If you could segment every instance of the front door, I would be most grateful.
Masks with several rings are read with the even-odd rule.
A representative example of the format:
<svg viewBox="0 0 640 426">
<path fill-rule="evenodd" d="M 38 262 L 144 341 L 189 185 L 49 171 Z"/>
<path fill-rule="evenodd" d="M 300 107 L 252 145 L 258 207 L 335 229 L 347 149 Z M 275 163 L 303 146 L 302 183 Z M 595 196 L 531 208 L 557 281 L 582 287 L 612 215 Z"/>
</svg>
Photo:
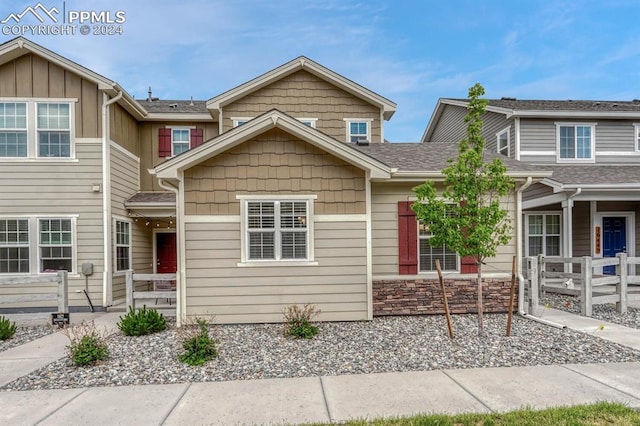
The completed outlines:
<svg viewBox="0 0 640 426">
<path fill-rule="evenodd" d="M 177 260 L 176 237 L 176 233 L 166 233 L 162 232 L 156 234 L 156 252 L 157 256 L 156 263 L 156 273 L 162 274 L 169 273 L 176 273 L 177 269 Z"/>
<path fill-rule="evenodd" d="M 626 217 L 602 217 L 603 237 L 603 257 L 615 257 L 617 253 L 626 252 Z M 607 266 L 602 268 L 604 274 L 612 275 L 615 274 L 615 266 Z"/>
</svg>

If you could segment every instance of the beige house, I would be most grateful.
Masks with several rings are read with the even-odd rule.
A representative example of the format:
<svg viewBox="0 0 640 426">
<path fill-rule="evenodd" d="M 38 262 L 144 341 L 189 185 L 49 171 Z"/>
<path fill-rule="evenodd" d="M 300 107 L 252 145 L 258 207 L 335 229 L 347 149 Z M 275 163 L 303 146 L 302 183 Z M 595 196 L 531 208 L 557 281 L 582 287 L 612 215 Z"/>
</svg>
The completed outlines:
<svg viewBox="0 0 640 426">
<path fill-rule="evenodd" d="M 321 320 L 367 320 L 375 315 L 438 312 L 440 308 L 432 292 L 435 260 L 439 258 L 454 289 L 453 305 L 456 312 L 469 311 L 469 282 L 475 268 L 444 247 L 430 247 L 428 233 L 419 227 L 409 206 L 414 199 L 411 188 L 427 179 L 441 179 L 440 171 L 456 153 L 456 144 L 394 144 L 384 140 L 384 124 L 396 111 L 395 103 L 302 56 L 207 101 L 133 99 L 118 84 L 25 39 L 21 37 L 0 45 L 0 278 L 47 274 L 60 269 L 69 270 L 71 309 L 87 309 L 83 289 L 102 310 L 123 305 L 126 273 L 176 273 L 177 316 L 214 315 L 219 323 L 280 321 L 285 305 L 311 303 L 322 309 Z M 513 238 L 486 267 L 497 298 L 486 302 L 487 310 L 504 310 L 504 278 L 510 276 L 512 255 L 522 256 L 521 232 L 514 232 Z M 506 201 L 517 230 L 521 230 L 522 191 L 551 174 L 506 157 L 509 173 L 518 181 L 518 190 Z M 2 306 L 5 310 L 51 310 L 45 302 L 30 302 Z M 1 294 L 26 294 L 20 285 L 0 287 Z"/>
</svg>

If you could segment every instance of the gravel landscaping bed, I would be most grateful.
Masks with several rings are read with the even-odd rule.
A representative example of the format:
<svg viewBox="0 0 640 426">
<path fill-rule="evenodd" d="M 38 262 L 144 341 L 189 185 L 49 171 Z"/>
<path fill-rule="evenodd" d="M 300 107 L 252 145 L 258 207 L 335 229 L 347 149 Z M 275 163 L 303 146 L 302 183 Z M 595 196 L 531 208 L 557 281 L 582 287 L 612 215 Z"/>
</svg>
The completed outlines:
<svg viewBox="0 0 640 426">
<path fill-rule="evenodd" d="M 604 340 L 592 335 L 551 327 L 515 316 L 511 337 L 504 337 L 507 314 L 485 314 L 485 339 L 477 337 L 477 317 L 473 315 L 454 315 L 453 323 L 456 340 L 449 341 L 444 316 L 380 317 L 370 322 L 319 323 L 320 334 L 311 340 L 297 340 L 284 337 L 282 324 L 212 326 L 210 332 L 219 343 L 219 357 L 201 367 L 190 367 L 179 362 L 176 357 L 182 351 L 174 326 L 161 333 L 140 337 L 127 337 L 117 332 L 109 338 L 110 360 L 91 367 L 75 368 L 66 357 L 4 386 L 2 390 L 57 389 L 90 386 L 109 386 L 233 380 L 423 370 L 578 363 L 595 363 L 640 361 L 640 352 Z"/>
<path fill-rule="evenodd" d="M 601 304 L 593 305 L 592 310 L 592 318 L 634 328 L 640 328 L 640 309 L 628 308 L 626 313 L 621 314 L 616 311 L 615 303 Z M 539 303 L 543 306 L 548 306 L 552 308 L 580 315 L 580 297 L 576 296 L 564 295 L 552 293 L 546 293 L 546 295 L 540 298 Z"/>
<path fill-rule="evenodd" d="M 12 338 L 7 340 L 0 340 L 0 352 L 4 351 L 9 349 L 29 342 L 36 339 L 43 337 L 56 331 L 56 328 L 49 326 L 18 326 L 16 332 Z"/>
</svg>

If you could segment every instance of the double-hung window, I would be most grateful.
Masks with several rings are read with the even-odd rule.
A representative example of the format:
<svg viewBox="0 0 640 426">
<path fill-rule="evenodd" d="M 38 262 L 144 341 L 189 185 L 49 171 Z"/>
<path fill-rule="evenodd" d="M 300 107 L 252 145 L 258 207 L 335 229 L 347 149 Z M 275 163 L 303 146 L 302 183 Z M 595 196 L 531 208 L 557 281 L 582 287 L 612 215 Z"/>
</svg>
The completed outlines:
<svg viewBox="0 0 640 426">
<path fill-rule="evenodd" d="M 557 156 L 558 162 L 593 162 L 595 155 L 595 124 L 581 123 L 576 124 L 570 123 L 556 123 L 557 131 Z"/>
<path fill-rule="evenodd" d="M 245 252 L 243 257 L 247 262 L 262 261 L 292 261 L 311 260 L 310 222 L 312 205 L 311 199 L 244 199 L 244 229 L 243 244 Z"/>
<path fill-rule="evenodd" d="M 496 138 L 497 152 L 508 157 L 509 157 L 510 153 L 510 129 L 508 128 L 496 134 Z"/>
<path fill-rule="evenodd" d="M 371 141 L 371 120 L 363 119 L 345 119 L 346 125 L 347 137 L 346 142 L 356 143 L 360 142 Z"/>
<path fill-rule="evenodd" d="M 27 122 L 27 104 L 23 102 L 0 102 L 0 157 L 27 157 L 28 153 Z"/>
<path fill-rule="evenodd" d="M 422 222 L 418 222 L 419 231 L 418 235 L 419 245 L 419 271 L 423 272 L 436 271 L 436 260 L 440 260 L 441 269 L 445 271 L 457 271 L 459 268 L 459 259 L 457 253 L 451 250 L 444 245 L 440 246 L 431 246 L 430 241 L 432 235 L 428 228 L 428 225 Z"/>
<path fill-rule="evenodd" d="M 29 226 L 28 219 L 0 219 L 0 274 L 25 273 L 29 273 L 30 263 L 29 236 Z"/>
<path fill-rule="evenodd" d="M 39 253 L 39 272 L 55 272 L 59 270 L 65 270 L 69 272 L 73 272 L 73 241 L 72 220 L 68 218 L 48 218 L 39 220 L 39 237 L 38 241 Z"/>
<path fill-rule="evenodd" d="M 38 157 L 71 157 L 71 132 L 70 107 L 68 103 L 37 103 L 37 121 Z"/>
<path fill-rule="evenodd" d="M 527 256 L 536 256 L 540 254 L 547 256 L 561 256 L 561 215 L 558 213 L 539 214 L 527 214 Z"/>
<path fill-rule="evenodd" d="M 190 128 L 172 128 L 172 155 L 174 156 L 182 153 L 190 149 Z"/>
<path fill-rule="evenodd" d="M 115 255 L 116 271 L 126 271 L 131 269 L 131 225 L 129 221 L 115 220 Z"/>
</svg>

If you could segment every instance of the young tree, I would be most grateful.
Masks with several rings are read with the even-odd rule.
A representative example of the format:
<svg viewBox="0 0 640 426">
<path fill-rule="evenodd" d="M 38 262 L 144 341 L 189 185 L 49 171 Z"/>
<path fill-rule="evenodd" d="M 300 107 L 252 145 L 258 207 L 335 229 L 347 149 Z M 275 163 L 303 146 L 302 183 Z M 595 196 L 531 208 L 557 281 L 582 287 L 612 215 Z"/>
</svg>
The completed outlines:
<svg viewBox="0 0 640 426">
<path fill-rule="evenodd" d="M 489 101 L 480 98 L 485 92 L 481 84 L 475 84 L 468 92 L 469 101 L 468 110 L 465 120 L 467 127 L 467 137 L 459 142 L 458 159 L 449 159 L 450 165 L 442 170 L 444 178 L 442 194 L 437 193 L 435 182 L 430 180 L 413 189 L 417 196 L 417 200 L 412 206 L 418 220 L 426 224 L 431 234 L 430 243 L 435 246 L 445 245 L 462 257 L 473 257 L 477 264 L 477 287 L 478 333 L 483 334 L 482 266 L 486 258 L 495 256 L 497 248 L 508 243 L 512 236 L 512 228 L 508 213 L 501 204 L 513 189 L 515 185 L 513 179 L 506 175 L 506 168 L 498 158 L 488 163 L 484 158 L 485 143 L 482 134 L 482 116 Z"/>
</svg>

